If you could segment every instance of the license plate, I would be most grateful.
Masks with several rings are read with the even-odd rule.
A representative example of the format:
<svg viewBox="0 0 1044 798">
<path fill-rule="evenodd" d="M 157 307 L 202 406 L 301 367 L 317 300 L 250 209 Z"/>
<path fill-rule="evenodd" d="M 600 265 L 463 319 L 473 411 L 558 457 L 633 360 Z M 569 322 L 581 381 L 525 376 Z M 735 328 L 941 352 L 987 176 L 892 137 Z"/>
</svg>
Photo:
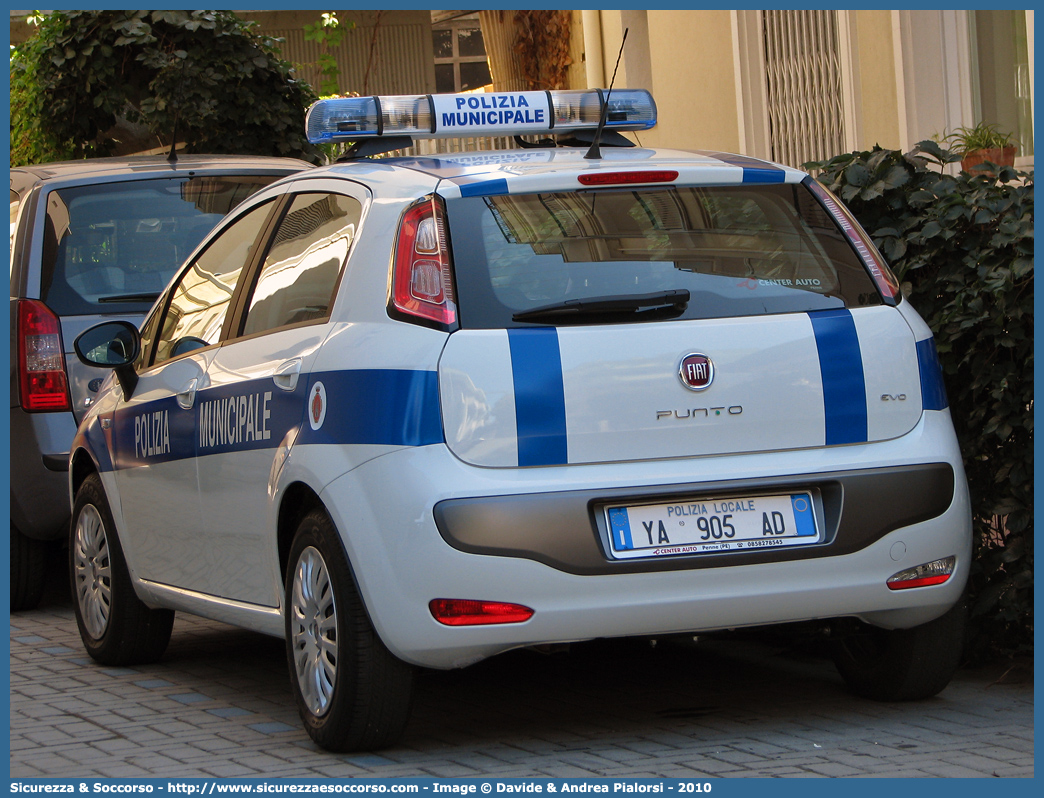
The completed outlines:
<svg viewBox="0 0 1044 798">
<path fill-rule="evenodd" d="M 806 492 L 717 499 L 701 499 L 671 503 L 606 507 L 612 556 L 620 559 L 702 554 L 748 552 L 770 548 L 807 545 L 820 542 L 821 538 L 815 516 L 811 494 Z"/>
</svg>

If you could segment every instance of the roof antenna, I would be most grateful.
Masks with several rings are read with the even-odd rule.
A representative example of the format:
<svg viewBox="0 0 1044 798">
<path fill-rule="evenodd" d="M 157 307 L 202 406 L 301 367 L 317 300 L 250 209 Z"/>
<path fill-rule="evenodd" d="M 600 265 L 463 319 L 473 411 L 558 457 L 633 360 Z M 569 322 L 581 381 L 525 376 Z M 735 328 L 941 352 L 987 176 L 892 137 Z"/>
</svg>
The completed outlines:
<svg viewBox="0 0 1044 798">
<path fill-rule="evenodd" d="M 177 134 L 177 127 L 180 115 L 180 101 L 184 82 L 185 70 L 187 60 L 187 56 L 182 61 L 181 73 L 175 97 L 175 115 L 173 124 L 171 148 L 166 159 L 172 166 L 177 162 L 176 148 Z"/>
<path fill-rule="evenodd" d="M 609 99 L 614 83 L 623 49 L 628 34 L 629 28 L 625 28 L 609 88 L 605 94 L 602 104 L 599 123 L 594 136 L 591 146 L 583 158 L 588 159 L 601 159 L 601 155 L 599 146 L 604 128 L 607 122 Z"/>
<path fill-rule="evenodd" d="M 177 126 L 179 115 L 179 107 L 176 105 L 175 112 L 175 117 L 173 126 L 171 147 L 168 155 L 166 159 L 173 166 L 177 161 L 177 157 L 175 149 L 176 147 L 176 138 Z"/>
</svg>

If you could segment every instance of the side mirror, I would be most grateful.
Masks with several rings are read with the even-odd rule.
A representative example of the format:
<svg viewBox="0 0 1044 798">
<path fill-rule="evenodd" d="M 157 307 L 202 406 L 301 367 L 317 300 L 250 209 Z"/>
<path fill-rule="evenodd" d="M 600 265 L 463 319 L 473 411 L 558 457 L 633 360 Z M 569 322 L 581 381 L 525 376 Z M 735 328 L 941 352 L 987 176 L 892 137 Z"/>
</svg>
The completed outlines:
<svg viewBox="0 0 1044 798">
<path fill-rule="evenodd" d="M 94 326 L 81 333 L 74 341 L 73 346 L 79 360 L 89 366 L 108 368 L 113 368 L 123 389 L 124 400 L 128 400 L 132 395 L 137 383 L 137 375 L 132 366 L 140 352 L 140 336 L 136 327 L 127 321 L 109 321 Z"/>
</svg>

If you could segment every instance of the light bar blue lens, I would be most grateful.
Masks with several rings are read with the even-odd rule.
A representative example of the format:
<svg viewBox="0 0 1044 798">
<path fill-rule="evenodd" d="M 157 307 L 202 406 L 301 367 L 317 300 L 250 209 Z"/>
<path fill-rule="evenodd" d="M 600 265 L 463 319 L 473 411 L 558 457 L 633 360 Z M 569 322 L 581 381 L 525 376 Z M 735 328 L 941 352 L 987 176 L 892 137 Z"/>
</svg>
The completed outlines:
<svg viewBox="0 0 1044 798">
<path fill-rule="evenodd" d="M 640 89 L 615 89 L 610 92 L 602 89 L 602 97 L 608 96 L 607 128 L 618 130 L 645 130 L 656 125 L 656 106 L 650 92 Z M 551 91 L 556 132 L 596 128 L 600 122 L 601 102 L 598 90 Z"/>
<path fill-rule="evenodd" d="M 645 89 L 602 89 L 601 96 L 609 95 L 609 112 L 605 125 L 617 131 L 645 131 L 656 124 L 656 103 Z M 551 92 L 551 101 L 554 106 L 554 126 L 556 132 L 587 130 L 598 126 L 598 118 L 601 112 L 601 103 L 596 90 L 588 89 L 584 91 L 569 91 Z"/>
<path fill-rule="evenodd" d="M 372 97 L 340 98 L 317 101 L 309 108 L 306 117 L 306 136 L 311 143 L 327 143 L 340 140 L 371 137 L 378 136 L 378 112 L 376 98 Z"/>
<path fill-rule="evenodd" d="M 614 90 L 609 94 L 608 103 L 607 128 L 632 130 L 652 128 L 656 123 L 657 109 L 651 93 L 645 90 Z"/>
</svg>

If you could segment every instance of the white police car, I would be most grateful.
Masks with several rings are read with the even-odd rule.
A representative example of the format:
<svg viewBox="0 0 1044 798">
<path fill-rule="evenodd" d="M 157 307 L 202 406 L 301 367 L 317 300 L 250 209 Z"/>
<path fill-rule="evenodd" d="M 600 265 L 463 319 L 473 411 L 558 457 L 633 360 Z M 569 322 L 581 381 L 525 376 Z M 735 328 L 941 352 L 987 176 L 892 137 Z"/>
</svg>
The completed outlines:
<svg viewBox="0 0 1044 798">
<path fill-rule="evenodd" d="M 308 123 L 313 140 L 352 139 L 354 159 L 282 180 L 245 201 L 199 246 L 138 331 L 115 321 L 87 330 L 75 344 L 81 359 L 116 370 L 82 423 L 71 456 L 71 572 L 82 639 L 92 657 L 110 665 L 159 658 L 170 636 L 174 610 L 194 613 L 285 638 L 294 690 L 305 725 L 317 744 L 340 751 L 393 743 L 408 720 L 413 666 L 454 669 L 515 647 L 616 636 L 657 635 L 831 618 L 841 674 L 857 693 L 884 699 L 924 698 L 944 688 L 958 663 L 971 544 L 969 499 L 931 332 L 905 300 L 875 248 L 839 202 L 802 172 L 745 157 L 604 146 L 655 123 L 655 106 L 647 91 L 597 91 L 334 99 L 312 106 Z M 471 133 L 558 135 L 558 145 L 498 152 L 373 160 L 364 157 L 416 137 Z M 586 145 L 606 109 L 602 147 Z"/>
</svg>

